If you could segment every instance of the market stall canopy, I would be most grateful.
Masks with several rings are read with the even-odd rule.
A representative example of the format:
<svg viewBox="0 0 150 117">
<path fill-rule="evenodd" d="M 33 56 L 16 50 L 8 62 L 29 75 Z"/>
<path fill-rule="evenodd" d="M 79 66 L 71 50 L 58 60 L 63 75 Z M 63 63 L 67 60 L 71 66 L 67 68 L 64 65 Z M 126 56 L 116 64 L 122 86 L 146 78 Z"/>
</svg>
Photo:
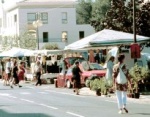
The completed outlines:
<svg viewBox="0 0 150 117">
<path fill-rule="evenodd" d="M 122 44 L 130 44 L 135 40 L 133 39 L 134 35 L 132 34 L 119 31 L 112 30 L 106 29 L 105 29 L 103 30 L 91 35 L 84 38 L 66 46 L 64 50 L 73 50 L 85 48 L 91 48 L 91 50 L 94 46 L 94 48 L 99 47 L 104 48 L 102 47 L 110 46 L 108 47 L 112 46 L 116 46 Z M 150 41 L 150 37 L 146 37 L 137 35 L 136 38 L 137 36 L 137 42 L 141 42 Z"/>
<path fill-rule="evenodd" d="M 133 43 L 134 41 L 134 36 L 133 34 L 119 31 L 112 30 L 106 29 L 103 30 L 99 32 L 98 33 L 97 37 L 91 40 L 90 43 L 92 46 L 110 46 L 122 44 L 128 44 L 126 45 Z M 136 35 L 137 42 L 140 43 L 141 43 L 145 42 L 150 41 L 150 37 L 140 36 L 141 35 Z"/>
<path fill-rule="evenodd" d="M 96 33 L 94 34 L 89 36 L 77 41 L 73 43 L 68 45 L 69 46 L 66 46 L 64 50 L 73 50 L 85 48 L 91 47 L 90 42 L 98 36 L 98 33 Z"/>
<path fill-rule="evenodd" d="M 32 52 L 32 50 L 25 49 L 14 47 L 13 48 L 7 51 L 4 51 L 1 53 L 0 54 L 1 57 L 13 57 L 26 56 L 31 56 L 29 54 L 33 53 Z"/>
<path fill-rule="evenodd" d="M 63 50 L 34 50 L 33 54 L 36 55 L 40 55 L 38 54 L 43 55 L 57 54 L 63 54 Z"/>
</svg>

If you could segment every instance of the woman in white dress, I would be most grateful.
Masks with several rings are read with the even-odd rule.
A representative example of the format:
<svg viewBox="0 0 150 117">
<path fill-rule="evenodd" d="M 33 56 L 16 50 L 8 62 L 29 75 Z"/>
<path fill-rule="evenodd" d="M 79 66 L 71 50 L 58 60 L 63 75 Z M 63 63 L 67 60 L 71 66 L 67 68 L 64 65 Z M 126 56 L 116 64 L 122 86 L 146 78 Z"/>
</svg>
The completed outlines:
<svg viewBox="0 0 150 117">
<path fill-rule="evenodd" d="M 113 69 L 114 63 L 113 63 L 115 59 L 115 57 L 113 56 L 111 56 L 107 63 L 107 68 L 106 75 L 106 79 L 109 86 L 112 86 L 113 82 L 112 73 L 113 75 Z"/>
</svg>

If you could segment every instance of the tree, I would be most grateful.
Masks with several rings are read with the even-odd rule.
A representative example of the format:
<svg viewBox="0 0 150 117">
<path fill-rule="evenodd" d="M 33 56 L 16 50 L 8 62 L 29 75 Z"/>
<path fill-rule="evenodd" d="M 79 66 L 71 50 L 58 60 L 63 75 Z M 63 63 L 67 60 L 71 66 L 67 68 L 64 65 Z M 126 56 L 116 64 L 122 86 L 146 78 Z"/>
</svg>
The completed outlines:
<svg viewBox="0 0 150 117">
<path fill-rule="evenodd" d="M 104 20 L 103 18 L 102 22 L 96 21 L 95 23 L 99 24 L 94 27 L 94 28 L 98 30 L 100 30 L 104 28 L 111 29 L 115 30 L 122 31 L 130 33 L 133 33 L 133 6 L 132 2 L 128 2 L 125 6 L 124 1 L 118 0 L 112 0 L 111 8 L 110 8 L 106 14 Z M 137 34 L 143 35 L 146 36 L 150 36 L 150 13 L 149 9 L 150 5 L 150 2 L 145 4 L 141 4 L 141 2 L 136 2 L 136 30 Z"/>
<path fill-rule="evenodd" d="M 35 33 L 30 33 L 29 31 L 25 31 L 18 36 L 6 36 L 2 37 L 2 45 L 5 50 L 7 48 L 18 47 L 26 49 L 35 49 L 36 47 L 37 41 L 35 35 Z"/>
<path fill-rule="evenodd" d="M 41 48 L 44 49 L 51 50 L 55 50 L 59 49 L 57 44 L 52 44 L 48 43 L 46 44 Z"/>
<path fill-rule="evenodd" d="M 104 28 L 102 27 L 101 23 L 105 17 L 106 12 L 107 12 L 110 7 L 110 0 L 96 0 L 94 4 L 93 5 L 92 15 L 90 23 L 92 27 L 93 26 L 94 27 L 96 31 L 98 31 Z"/>
<path fill-rule="evenodd" d="M 35 49 L 37 46 L 37 40 L 35 35 L 35 31 L 34 33 L 28 32 L 30 31 L 26 31 L 21 34 L 20 35 L 18 38 L 18 46 L 25 49 Z"/>
<path fill-rule="evenodd" d="M 80 24 L 89 24 L 90 22 L 91 15 L 92 9 L 92 4 L 91 0 L 86 1 L 84 0 L 80 0 L 78 5 L 76 7 L 77 19 L 77 23 Z"/>
</svg>

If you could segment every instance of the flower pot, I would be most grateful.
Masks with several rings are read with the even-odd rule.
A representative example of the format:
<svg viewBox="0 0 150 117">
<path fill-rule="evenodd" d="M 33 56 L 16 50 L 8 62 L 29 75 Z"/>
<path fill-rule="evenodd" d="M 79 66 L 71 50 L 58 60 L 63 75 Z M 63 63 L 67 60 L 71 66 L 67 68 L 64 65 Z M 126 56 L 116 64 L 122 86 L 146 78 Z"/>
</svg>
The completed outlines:
<svg viewBox="0 0 150 117">
<path fill-rule="evenodd" d="M 139 99 L 140 97 L 140 93 L 134 93 L 134 98 Z"/>
<path fill-rule="evenodd" d="M 96 91 L 96 95 L 98 96 L 102 96 L 101 95 L 100 89 L 97 89 Z"/>
<path fill-rule="evenodd" d="M 132 98 L 135 98 L 135 96 L 133 92 L 131 95 Z"/>
</svg>

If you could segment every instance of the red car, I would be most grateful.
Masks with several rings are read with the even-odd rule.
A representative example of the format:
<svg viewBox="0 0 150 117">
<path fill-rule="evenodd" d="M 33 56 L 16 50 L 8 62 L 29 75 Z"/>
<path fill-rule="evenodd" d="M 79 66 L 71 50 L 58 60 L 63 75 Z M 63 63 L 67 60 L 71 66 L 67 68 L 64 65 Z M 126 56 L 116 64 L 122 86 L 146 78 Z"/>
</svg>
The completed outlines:
<svg viewBox="0 0 150 117">
<path fill-rule="evenodd" d="M 80 69 L 82 70 L 81 83 L 82 84 L 84 85 L 87 79 L 92 75 L 96 75 L 100 77 L 106 76 L 105 75 L 106 71 L 103 67 L 96 63 L 92 63 L 82 62 L 80 65 Z M 63 71 L 58 75 L 57 80 L 55 86 L 58 87 L 64 87 L 71 88 L 72 86 L 72 68 L 74 67 L 70 67 L 67 71 L 66 76 L 64 76 Z"/>
</svg>

